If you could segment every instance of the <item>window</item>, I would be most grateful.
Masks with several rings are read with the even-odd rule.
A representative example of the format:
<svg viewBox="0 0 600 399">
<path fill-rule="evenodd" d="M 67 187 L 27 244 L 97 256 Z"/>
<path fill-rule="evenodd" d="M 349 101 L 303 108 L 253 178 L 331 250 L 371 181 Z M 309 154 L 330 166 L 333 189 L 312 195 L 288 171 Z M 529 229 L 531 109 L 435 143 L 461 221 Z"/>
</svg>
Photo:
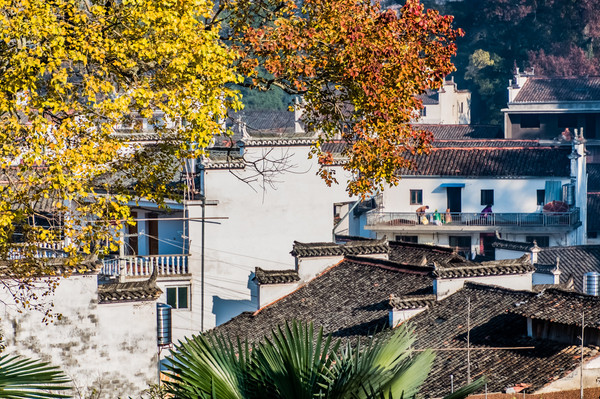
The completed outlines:
<svg viewBox="0 0 600 399">
<path fill-rule="evenodd" d="M 521 115 L 521 119 L 520 126 L 522 128 L 538 128 L 540 127 L 540 123 L 539 118 L 537 115 Z"/>
<path fill-rule="evenodd" d="M 189 309 L 189 286 L 183 286 L 181 287 L 166 287 L 167 303 L 169 305 L 175 309 Z"/>
<path fill-rule="evenodd" d="M 423 201 L 423 199 L 422 190 L 410 190 L 410 205 L 422 205 Z"/>
<path fill-rule="evenodd" d="M 494 203 L 494 190 L 486 189 L 485 190 L 481 190 L 481 205 L 493 205 Z"/>
<path fill-rule="evenodd" d="M 464 112 L 464 104 L 462 101 L 460 104 L 460 113 L 463 114 Z"/>
<path fill-rule="evenodd" d="M 588 238 L 592 238 L 594 239 L 598 237 L 598 236 L 597 232 L 593 232 L 589 231 L 588 232 L 587 234 Z"/>
<path fill-rule="evenodd" d="M 526 236 L 526 242 L 533 243 L 535 240 L 538 246 L 539 247 L 549 247 L 549 236 Z"/>
<path fill-rule="evenodd" d="M 471 236 L 449 236 L 449 245 L 452 247 L 458 248 L 458 250 L 465 251 L 470 251 L 471 249 Z"/>
<path fill-rule="evenodd" d="M 545 205 L 545 190 L 537 190 L 537 205 Z"/>
<path fill-rule="evenodd" d="M 426 109 L 428 109 L 424 106 L 420 111 L 420 116 L 422 117 L 426 117 L 427 115 Z"/>
<path fill-rule="evenodd" d="M 413 243 L 417 244 L 418 242 L 418 236 L 410 236 L 396 235 L 395 237 L 395 241 L 397 241 L 409 243 Z"/>
<path fill-rule="evenodd" d="M 575 114 L 564 114 L 558 116 L 558 127 L 561 128 L 565 128 L 569 127 L 572 128 L 576 128 L 577 126 L 577 115 Z"/>
</svg>

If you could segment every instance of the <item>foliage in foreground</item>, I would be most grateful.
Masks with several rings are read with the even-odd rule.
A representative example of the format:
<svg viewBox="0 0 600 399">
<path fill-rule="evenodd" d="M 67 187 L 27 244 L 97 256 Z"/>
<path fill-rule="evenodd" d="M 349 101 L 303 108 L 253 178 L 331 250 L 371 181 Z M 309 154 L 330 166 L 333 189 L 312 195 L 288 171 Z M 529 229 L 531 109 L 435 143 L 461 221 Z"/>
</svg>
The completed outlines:
<svg viewBox="0 0 600 399">
<path fill-rule="evenodd" d="M 238 341 L 236 345 L 224 337 L 207 334 L 195 336 L 180 343 L 172 354 L 172 362 L 170 376 L 174 382 L 167 383 L 169 391 L 179 398 L 252 399 L 256 398 L 291 399 L 300 398 L 355 399 L 374 399 L 412 397 L 417 393 L 428 375 L 434 358 L 433 351 L 427 350 L 416 354 L 411 348 L 414 340 L 406 327 L 398 327 L 391 336 L 384 339 L 372 339 L 366 344 L 359 342 L 353 347 L 350 343 L 342 344 L 341 339 L 334 340 L 330 335 L 324 335 L 322 328 L 315 332 L 312 323 L 292 322 L 273 330 L 271 337 L 254 346 Z M 452 399 L 462 398 L 481 386 L 482 380 L 456 392 Z"/>
<path fill-rule="evenodd" d="M 34 399 L 59 398 L 68 398 L 73 397 L 68 393 L 71 389 L 70 384 L 70 380 L 59 369 L 41 361 L 28 359 L 16 356 L 4 355 L 0 357 L 0 398 L 13 399 L 30 398 Z"/>
</svg>

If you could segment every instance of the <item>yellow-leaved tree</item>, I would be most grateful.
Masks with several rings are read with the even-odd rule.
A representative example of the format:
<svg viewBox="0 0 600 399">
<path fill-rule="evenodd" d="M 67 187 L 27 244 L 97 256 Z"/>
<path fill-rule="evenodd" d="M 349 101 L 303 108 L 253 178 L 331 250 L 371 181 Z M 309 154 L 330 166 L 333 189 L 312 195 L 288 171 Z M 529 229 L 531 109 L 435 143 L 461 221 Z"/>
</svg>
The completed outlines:
<svg viewBox="0 0 600 399">
<path fill-rule="evenodd" d="M 130 218 L 127 202 L 137 196 L 161 202 L 175 173 L 179 173 L 177 161 L 198 155 L 219 128 L 227 108 L 239 109 L 239 97 L 225 85 L 240 80 L 233 66 L 237 55 L 219 40 L 220 25 L 212 20 L 213 2 L 200 0 L 0 0 L 0 179 L 0 274 L 18 281 L 13 293 L 23 305 L 34 304 L 38 294 L 29 289 L 35 277 L 56 275 L 70 267 L 54 268 L 38 256 L 41 247 L 50 247 L 57 241 L 66 243 L 64 250 L 68 256 L 61 265 L 76 267 L 84 256 L 113 249 L 116 234 Z M 156 145 L 133 151 L 129 143 L 116 133 L 115 128 L 134 127 L 141 118 L 151 123 L 160 139 Z M 55 287 L 54 280 L 48 279 L 47 291 Z"/>
</svg>

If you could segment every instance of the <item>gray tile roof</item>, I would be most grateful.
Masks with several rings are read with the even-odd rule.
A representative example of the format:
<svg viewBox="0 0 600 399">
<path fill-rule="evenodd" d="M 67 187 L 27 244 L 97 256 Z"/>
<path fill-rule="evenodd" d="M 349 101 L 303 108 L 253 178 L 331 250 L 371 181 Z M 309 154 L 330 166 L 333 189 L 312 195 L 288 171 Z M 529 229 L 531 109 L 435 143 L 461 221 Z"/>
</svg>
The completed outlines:
<svg viewBox="0 0 600 399">
<path fill-rule="evenodd" d="M 405 169 L 399 173 L 408 176 L 414 175 L 421 176 L 454 176 L 477 177 L 531 177 L 562 176 L 566 177 L 570 175 L 570 161 L 567 157 L 570 152 L 569 148 L 541 147 L 513 147 L 509 148 L 433 148 L 429 155 L 407 155 L 407 159 L 414 162 L 414 168 L 409 170 Z"/>
<path fill-rule="evenodd" d="M 464 147 L 471 148 L 480 147 L 484 148 L 503 147 L 526 147 L 528 148 L 541 146 L 538 140 L 524 140 L 502 139 L 473 139 L 439 140 L 435 139 L 431 147 L 438 148 L 459 148 Z"/>
<path fill-rule="evenodd" d="M 600 297 L 596 297 L 570 291 L 566 291 L 558 289 L 549 288 L 541 292 L 513 309 L 512 312 L 530 318 L 549 321 L 569 325 L 582 326 L 582 312 L 585 312 L 585 323 L 586 327 L 600 328 Z"/>
<path fill-rule="evenodd" d="M 493 247 L 499 249 L 512 250 L 514 251 L 529 252 L 534 245 L 533 243 L 506 240 L 497 238 L 492 244 Z"/>
<path fill-rule="evenodd" d="M 545 103 L 568 102 L 575 101 L 579 102 L 588 101 L 600 101 L 600 77 L 556 77 L 552 78 L 542 77 L 530 77 L 524 84 L 513 101 L 516 103 L 535 103 L 540 102 Z"/>
<path fill-rule="evenodd" d="M 431 268 L 403 266 L 393 262 L 363 258 L 350 258 L 330 268 L 318 277 L 286 296 L 254 313 L 247 312 L 212 330 L 229 336 L 247 338 L 252 341 L 256 341 L 269 334 L 272 329 L 288 320 L 300 320 L 311 321 L 317 326 L 323 326 L 325 332 L 335 336 L 353 339 L 360 336 L 366 337 L 388 325 L 389 300 L 391 293 L 397 296 L 433 294 L 432 279 L 429 275 Z"/>
<path fill-rule="evenodd" d="M 528 291 L 517 291 L 467 282 L 464 289 L 434 304 L 410 320 L 416 338 L 415 349 L 431 348 L 446 349 L 437 351 L 432 370 L 424 384 L 421 394 L 425 397 L 441 397 L 450 393 L 450 377 L 454 376 L 454 387 L 466 384 L 467 366 L 467 309 L 469 299 L 471 304 L 470 319 L 471 374 L 472 378 L 487 376 L 488 392 L 501 392 L 506 388 L 521 383 L 531 384 L 530 391 L 535 391 L 550 382 L 567 375 L 579 366 L 579 347 L 545 340 L 534 340 L 526 337 L 526 318 L 510 312 L 518 304 L 533 298 L 536 294 Z M 584 355 L 588 358 L 597 355 L 597 349 L 585 348 Z M 535 348 L 522 350 L 514 349 L 508 350 L 496 349 L 504 347 L 530 347 Z"/>
<path fill-rule="evenodd" d="M 587 188 L 588 192 L 600 192 L 600 164 L 595 164 L 587 163 L 586 167 L 588 175 L 588 184 Z"/>
<path fill-rule="evenodd" d="M 600 232 L 600 192 L 596 193 L 592 193 L 588 192 L 587 199 L 587 230 L 593 232 Z"/>
<path fill-rule="evenodd" d="M 404 264 L 415 265 L 426 265 L 433 262 L 440 263 L 463 262 L 467 260 L 455 252 L 453 248 L 426 244 L 419 244 L 394 241 L 389 241 L 390 250 L 389 255 L 390 260 Z"/>
<path fill-rule="evenodd" d="M 535 267 L 540 267 L 540 265 L 548 265 L 555 266 L 557 258 L 559 256 L 560 283 L 567 283 L 569 278 L 573 277 L 574 287 L 577 292 L 583 292 L 583 275 L 587 272 L 595 271 L 600 273 L 600 245 L 583 245 L 579 246 L 555 247 L 542 248 L 538 256 L 538 261 Z"/>
<path fill-rule="evenodd" d="M 422 100 L 424 106 L 425 105 L 432 105 L 439 104 L 439 95 L 437 90 L 433 90 L 427 89 L 426 92 L 416 97 Z"/>
<path fill-rule="evenodd" d="M 489 125 L 472 125 L 458 124 L 454 125 L 446 124 L 416 124 L 412 126 L 418 129 L 432 132 L 435 140 L 459 140 L 482 139 L 495 139 L 503 137 L 503 132 L 501 126 Z"/>
<path fill-rule="evenodd" d="M 517 259 L 511 259 L 487 261 L 479 263 L 471 262 L 444 264 L 435 264 L 434 276 L 442 278 L 459 278 L 485 276 L 507 275 L 518 274 L 532 273 L 536 270 L 529 260 L 529 256 L 527 254 Z"/>
<path fill-rule="evenodd" d="M 162 292 L 156 284 L 155 279 L 151 278 L 145 281 L 125 282 L 116 282 L 99 284 L 98 289 L 98 293 L 99 303 L 112 303 L 119 302 L 142 301 L 153 301 L 159 298 Z"/>
<path fill-rule="evenodd" d="M 292 283 L 300 280 L 299 273 L 295 270 L 264 270 L 259 267 L 255 267 L 255 275 L 254 279 L 261 285 L 270 284 L 283 284 Z"/>
<path fill-rule="evenodd" d="M 391 308 L 398 310 L 411 309 L 422 308 L 427 306 L 431 306 L 436 300 L 436 295 L 428 295 L 404 296 L 398 297 L 392 294 L 389 303 Z"/>
<path fill-rule="evenodd" d="M 356 255 L 383 254 L 388 254 L 389 248 L 386 238 L 381 240 L 365 240 L 349 241 L 343 244 L 332 243 L 328 242 L 306 243 L 302 243 L 295 241 L 291 252 L 292 256 L 303 257 L 337 256 Z"/>
</svg>

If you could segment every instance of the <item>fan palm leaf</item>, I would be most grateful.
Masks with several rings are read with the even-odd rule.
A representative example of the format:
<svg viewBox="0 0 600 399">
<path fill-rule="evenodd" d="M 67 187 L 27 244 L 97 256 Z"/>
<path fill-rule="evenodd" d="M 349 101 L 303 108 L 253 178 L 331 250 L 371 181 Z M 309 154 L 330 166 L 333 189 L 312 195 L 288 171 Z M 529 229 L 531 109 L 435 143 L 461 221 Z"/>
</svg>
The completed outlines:
<svg viewBox="0 0 600 399">
<path fill-rule="evenodd" d="M 72 397 L 67 391 L 71 390 L 70 381 L 63 372 L 45 362 L 9 355 L 2 355 L 0 358 L 0 398 L 13 399 L 29 398 L 36 399 L 59 398 L 68 398 Z"/>
</svg>

